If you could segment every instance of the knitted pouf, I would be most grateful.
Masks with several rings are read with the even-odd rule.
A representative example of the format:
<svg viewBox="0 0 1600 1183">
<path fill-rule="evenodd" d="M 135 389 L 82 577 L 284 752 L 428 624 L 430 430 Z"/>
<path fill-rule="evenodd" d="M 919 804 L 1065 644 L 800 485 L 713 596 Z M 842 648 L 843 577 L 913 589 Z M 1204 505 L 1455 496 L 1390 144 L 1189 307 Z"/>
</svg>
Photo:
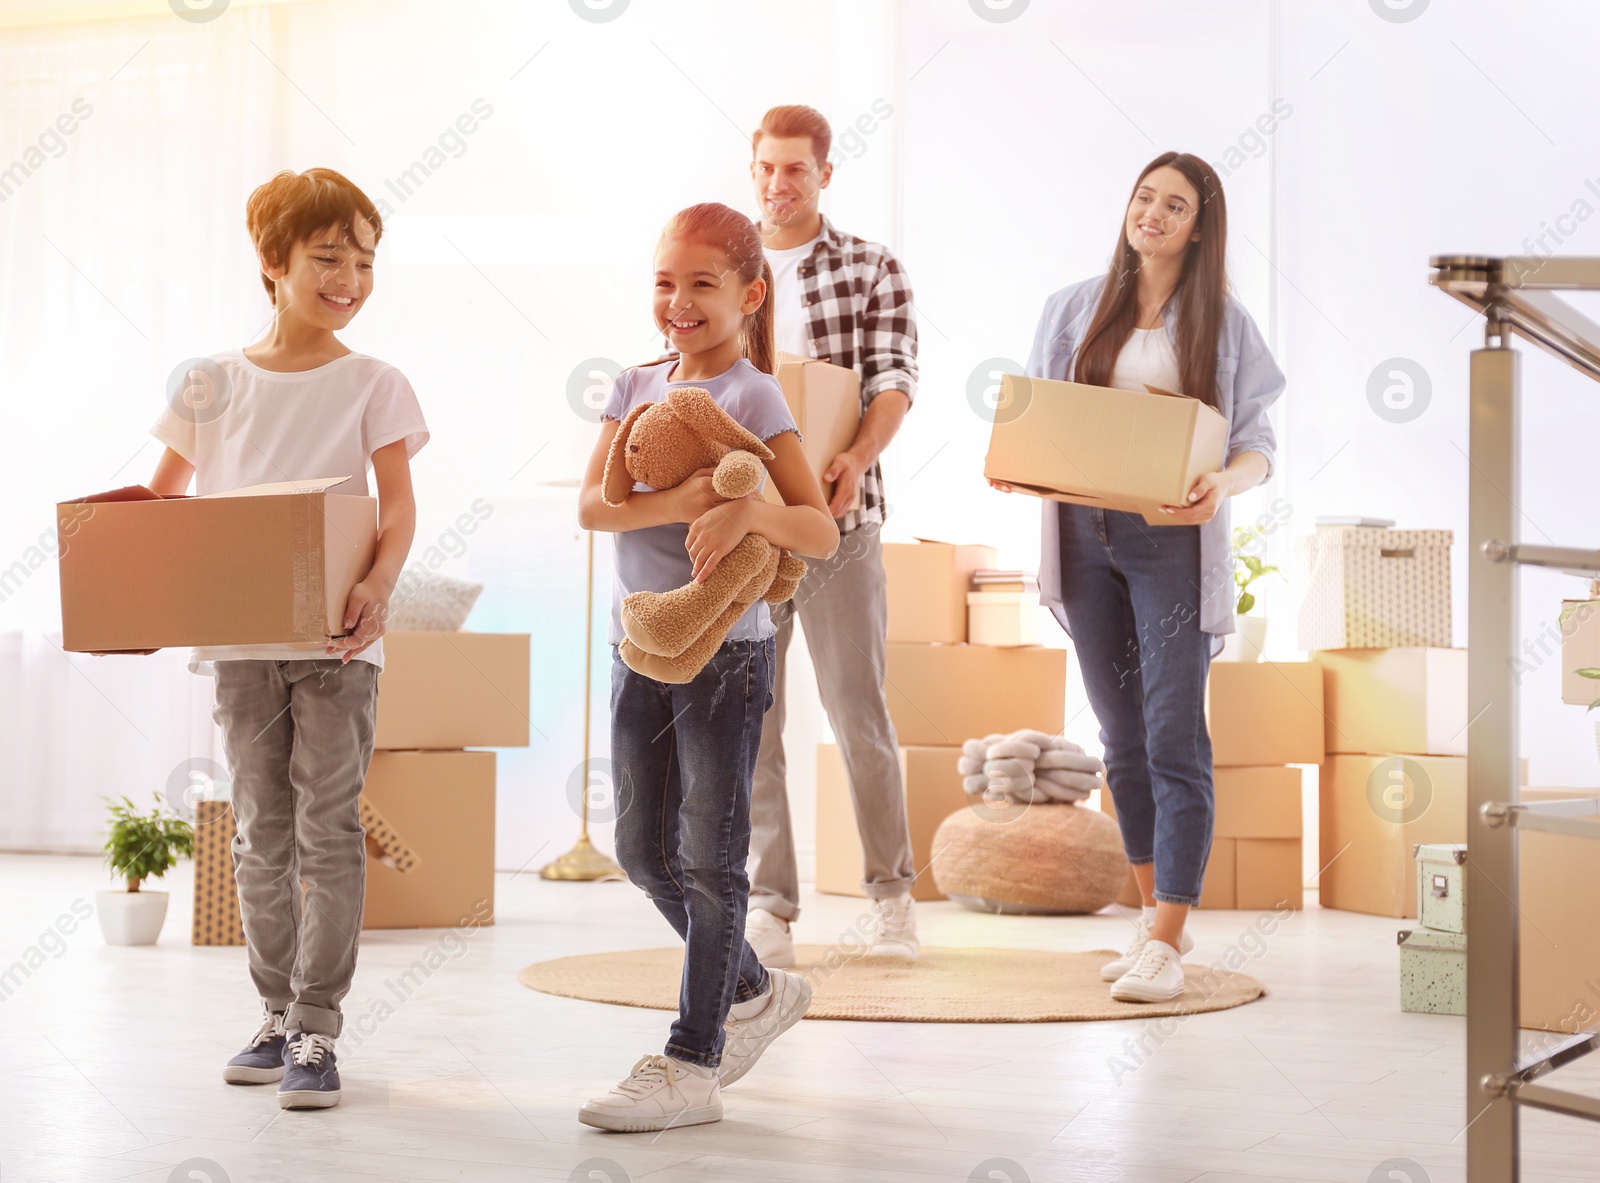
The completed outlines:
<svg viewBox="0 0 1600 1183">
<path fill-rule="evenodd" d="M 1114 901 L 1128 880 L 1129 868 L 1116 822 L 1102 812 L 1073 804 L 1052 803 L 963 809 L 944 819 L 934 837 L 932 873 L 939 890 L 961 905 L 980 911 L 1045 914 L 1092 913 Z"/>
</svg>

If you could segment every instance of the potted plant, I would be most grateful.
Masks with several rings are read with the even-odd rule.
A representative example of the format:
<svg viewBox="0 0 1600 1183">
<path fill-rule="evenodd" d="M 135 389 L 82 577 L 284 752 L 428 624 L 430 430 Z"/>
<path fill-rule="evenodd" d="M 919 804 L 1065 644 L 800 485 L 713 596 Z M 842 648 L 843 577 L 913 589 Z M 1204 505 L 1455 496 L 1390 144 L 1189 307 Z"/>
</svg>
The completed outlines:
<svg viewBox="0 0 1600 1183">
<path fill-rule="evenodd" d="M 1237 527 L 1232 531 L 1231 548 L 1234 581 L 1237 591 L 1235 609 L 1235 632 L 1225 639 L 1224 648 L 1215 660 L 1254 662 L 1262 660 L 1267 626 L 1266 617 L 1250 614 L 1256 603 L 1256 597 L 1248 588 L 1259 578 L 1280 571 L 1277 566 L 1265 564 L 1257 551 L 1263 532 L 1257 527 Z"/>
<path fill-rule="evenodd" d="M 169 893 L 141 890 L 143 881 L 159 877 L 176 865 L 179 855 L 193 855 L 194 836 L 191 824 L 159 805 L 145 814 L 126 796 L 119 802 L 107 799 L 112 822 L 104 850 L 108 866 L 126 881 L 126 890 L 108 890 L 97 893 L 97 914 L 104 939 L 111 945 L 148 945 L 156 942 L 165 919 Z"/>
</svg>

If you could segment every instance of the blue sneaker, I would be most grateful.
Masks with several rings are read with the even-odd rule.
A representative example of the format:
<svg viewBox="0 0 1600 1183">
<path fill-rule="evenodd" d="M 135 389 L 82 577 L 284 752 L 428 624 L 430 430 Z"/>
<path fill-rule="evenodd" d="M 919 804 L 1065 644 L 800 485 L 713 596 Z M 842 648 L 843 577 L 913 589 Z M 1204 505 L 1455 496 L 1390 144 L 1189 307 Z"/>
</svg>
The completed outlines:
<svg viewBox="0 0 1600 1183">
<path fill-rule="evenodd" d="M 280 1012 L 269 1013 L 247 1047 L 226 1064 L 223 1075 L 224 1080 L 231 1084 L 255 1084 L 277 1082 L 284 1074 L 284 1057 L 287 1040 L 284 1025 L 284 1015 Z"/>
<path fill-rule="evenodd" d="M 340 1088 L 333 1038 L 322 1034 L 294 1031 L 289 1034 L 284 1054 L 283 1076 L 278 1092 L 279 1107 L 289 1109 L 310 1109 L 334 1107 L 340 1100 Z"/>
</svg>

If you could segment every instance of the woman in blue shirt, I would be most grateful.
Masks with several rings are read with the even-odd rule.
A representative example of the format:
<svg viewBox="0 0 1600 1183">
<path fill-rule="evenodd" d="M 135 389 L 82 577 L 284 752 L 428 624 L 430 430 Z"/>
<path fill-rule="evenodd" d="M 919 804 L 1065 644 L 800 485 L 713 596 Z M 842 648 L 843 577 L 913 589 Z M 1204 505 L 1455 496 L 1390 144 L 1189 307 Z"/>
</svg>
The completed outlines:
<svg viewBox="0 0 1600 1183">
<path fill-rule="evenodd" d="M 1102 971 L 1115 999 L 1160 1002 L 1184 992 L 1180 955 L 1193 947 L 1184 930 L 1188 909 L 1198 902 L 1212 835 L 1214 808 L 1210 743 L 1204 716 L 1204 690 L 1211 656 L 1234 626 L 1227 498 L 1269 477 L 1275 441 L 1266 413 L 1286 384 L 1248 312 L 1226 289 L 1226 206 L 1219 178 L 1206 162 L 1190 154 L 1165 153 L 1146 165 L 1133 189 L 1108 274 L 1071 285 L 1048 297 L 1029 358 L 1029 376 L 1140 390 L 1146 383 L 1199 398 L 1225 416 L 1229 441 L 1224 469 L 1200 477 L 1184 505 L 1163 507 L 1171 524 L 1151 527 L 1140 515 L 1057 502 L 1044 503 L 1040 580 L 1042 598 L 1073 639 L 1091 706 L 1100 722 L 1109 790 L 1145 905 L 1130 949 Z"/>
</svg>

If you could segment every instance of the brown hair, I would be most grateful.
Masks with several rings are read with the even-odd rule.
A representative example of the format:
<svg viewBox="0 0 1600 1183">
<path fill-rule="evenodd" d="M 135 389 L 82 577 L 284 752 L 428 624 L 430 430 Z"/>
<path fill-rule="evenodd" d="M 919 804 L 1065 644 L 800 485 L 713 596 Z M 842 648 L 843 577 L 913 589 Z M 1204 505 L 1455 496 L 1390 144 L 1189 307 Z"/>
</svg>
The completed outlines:
<svg viewBox="0 0 1600 1183">
<path fill-rule="evenodd" d="M 827 162 L 831 148 L 832 138 L 831 128 L 826 118 L 814 108 L 803 105 L 787 105 L 771 108 L 763 117 L 761 123 L 752 136 L 752 158 L 765 134 L 779 139 L 805 136 L 810 138 L 815 159 L 819 167 Z"/>
<path fill-rule="evenodd" d="M 348 238 L 357 219 L 365 219 L 374 228 L 373 247 L 382 237 L 382 221 L 374 204 L 357 186 L 333 169 L 313 168 L 301 173 L 285 170 L 254 190 L 247 201 L 247 226 L 258 255 L 276 266 L 286 265 L 292 248 L 331 226 L 339 227 Z M 263 271 L 261 279 L 275 305 L 275 284 Z"/>
<path fill-rule="evenodd" d="M 1147 175 L 1159 167 L 1170 166 L 1180 172 L 1200 196 L 1193 229 L 1201 236 L 1187 248 L 1174 296 L 1177 302 L 1177 351 L 1182 392 L 1214 407 L 1217 403 L 1216 380 L 1217 347 L 1227 293 L 1226 264 L 1227 209 L 1219 177 L 1206 161 L 1188 153 L 1166 152 L 1144 167 L 1129 197 L 1129 205 Z M 1127 239 L 1124 217 L 1106 281 L 1091 325 L 1077 351 L 1073 376 L 1081 383 L 1109 386 L 1117 358 L 1138 321 L 1137 276 L 1141 257 Z"/>
<path fill-rule="evenodd" d="M 702 203 L 687 208 L 674 215 L 662 230 L 661 238 L 678 237 L 702 243 L 724 251 L 733 272 L 747 283 L 761 278 L 765 284 L 765 295 L 760 305 L 746 317 L 740 333 L 742 351 L 757 369 L 769 374 L 774 373 L 776 356 L 772 308 L 773 278 L 758 227 L 745 215 L 721 203 Z"/>
</svg>

